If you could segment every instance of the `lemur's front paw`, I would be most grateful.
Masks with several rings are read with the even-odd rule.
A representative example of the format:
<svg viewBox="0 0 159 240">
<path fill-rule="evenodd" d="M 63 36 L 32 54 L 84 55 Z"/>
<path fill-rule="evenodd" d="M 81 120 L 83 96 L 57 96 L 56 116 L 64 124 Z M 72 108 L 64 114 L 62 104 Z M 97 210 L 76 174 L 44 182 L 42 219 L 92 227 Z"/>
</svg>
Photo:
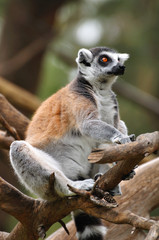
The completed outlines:
<svg viewBox="0 0 159 240">
<path fill-rule="evenodd" d="M 130 143 L 131 141 L 130 137 L 129 136 L 123 137 L 121 137 L 117 136 L 113 138 L 112 141 L 113 143 L 122 144 Z"/>
<path fill-rule="evenodd" d="M 115 136 L 112 140 L 113 143 L 122 144 L 129 143 L 135 141 L 135 134 L 132 134 L 128 136 L 121 136 L 123 137 L 119 136 Z"/>
</svg>

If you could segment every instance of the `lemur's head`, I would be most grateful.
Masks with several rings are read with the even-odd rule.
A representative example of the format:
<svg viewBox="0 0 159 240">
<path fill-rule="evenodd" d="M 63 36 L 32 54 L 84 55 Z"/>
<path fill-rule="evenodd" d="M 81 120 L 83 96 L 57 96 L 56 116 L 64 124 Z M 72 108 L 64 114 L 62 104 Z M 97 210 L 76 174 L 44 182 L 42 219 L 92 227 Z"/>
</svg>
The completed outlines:
<svg viewBox="0 0 159 240">
<path fill-rule="evenodd" d="M 123 75 L 125 70 L 124 62 L 129 58 L 129 54 L 123 53 L 119 53 L 112 49 L 105 47 L 97 47 L 88 50 L 83 48 L 79 50 L 78 55 L 76 59 L 79 69 L 79 72 L 89 81 L 112 81 L 119 75 Z"/>
</svg>

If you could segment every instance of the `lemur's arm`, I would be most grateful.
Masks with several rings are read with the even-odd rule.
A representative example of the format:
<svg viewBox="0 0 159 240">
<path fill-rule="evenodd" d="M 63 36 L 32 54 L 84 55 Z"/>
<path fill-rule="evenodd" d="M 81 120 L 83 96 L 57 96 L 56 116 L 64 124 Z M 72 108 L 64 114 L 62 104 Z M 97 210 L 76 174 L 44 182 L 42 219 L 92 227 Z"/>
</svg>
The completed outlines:
<svg viewBox="0 0 159 240">
<path fill-rule="evenodd" d="M 109 124 L 97 119 L 90 119 L 88 120 L 84 120 L 80 126 L 80 131 L 81 129 L 82 134 L 86 135 L 92 138 L 97 141 L 102 142 L 110 142 L 125 143 L 130 142 L 130 138 L 125 134 L 122 133 L 117 129 Z"/>
</svg>

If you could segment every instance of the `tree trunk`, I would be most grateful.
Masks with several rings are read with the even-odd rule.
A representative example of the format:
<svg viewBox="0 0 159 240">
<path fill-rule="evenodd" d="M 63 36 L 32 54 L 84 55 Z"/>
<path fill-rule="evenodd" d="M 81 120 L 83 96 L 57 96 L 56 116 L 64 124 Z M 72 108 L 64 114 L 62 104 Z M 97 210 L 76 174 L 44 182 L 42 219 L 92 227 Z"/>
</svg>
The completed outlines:
<svg viewBox="0 0 159 240">
<path fill-rule="evenodd" d="M 40 73 L 42 60 L 48 44 L 51 40 L 53 36 L 55 23 L 55 15 L 58 8 L 69 0 L 56 0 L 52 1 L 34 0 L 10 0 L 6 12 L 4 28 L 3 28 L 0 46 L 0 75 L 14 83 L 34 93 L 36 91 L 39 80 L 39 75 Z"/>
</svg>

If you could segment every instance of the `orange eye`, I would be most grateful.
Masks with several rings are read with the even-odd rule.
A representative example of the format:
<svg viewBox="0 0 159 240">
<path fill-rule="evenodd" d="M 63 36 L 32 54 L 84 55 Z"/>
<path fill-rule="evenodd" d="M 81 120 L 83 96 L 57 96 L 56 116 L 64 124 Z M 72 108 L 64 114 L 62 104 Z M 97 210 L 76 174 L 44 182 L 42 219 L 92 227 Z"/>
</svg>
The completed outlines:
<svg viewBox="0 0 159 240">
<path fill-rule="evenodd" d="M 108 58 L 104 57 L 102 59 L 103 62 L 107 62 L 108 60 Z"/>
</svg>

